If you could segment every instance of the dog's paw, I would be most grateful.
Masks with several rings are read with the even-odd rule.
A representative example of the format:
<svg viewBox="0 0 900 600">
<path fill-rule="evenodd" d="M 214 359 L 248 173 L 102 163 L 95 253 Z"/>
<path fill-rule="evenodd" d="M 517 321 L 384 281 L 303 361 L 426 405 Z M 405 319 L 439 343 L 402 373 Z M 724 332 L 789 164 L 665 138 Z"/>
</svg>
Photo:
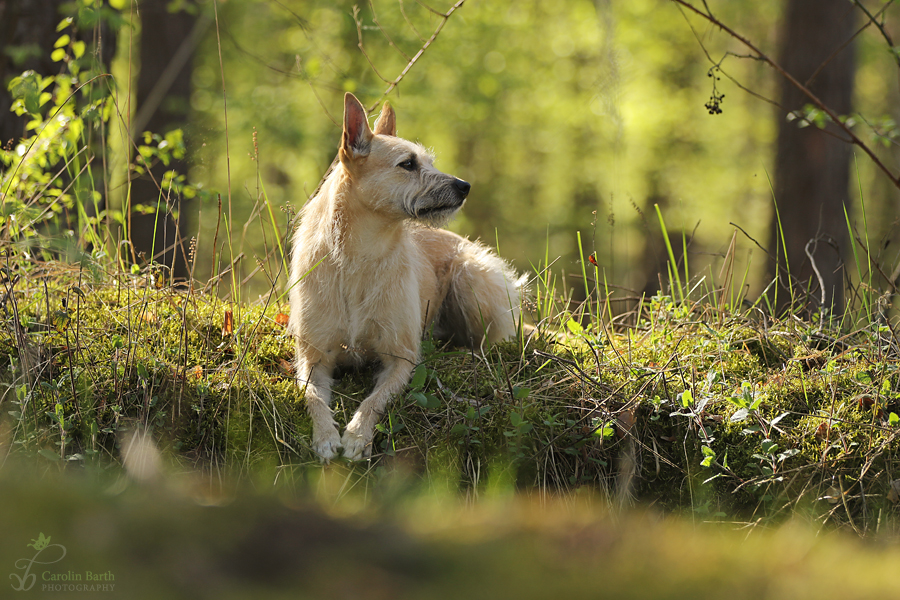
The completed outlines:
<svg viewBox="0 0 900 600">
<path fill-rule="evenodd" d="M 334 427 L 330 427 L 329 429 L 323 432 L 315 432 L 313 436 L 312 449 L 319 456 L 324 463 L 328 462 L 337 456 L 342 447 L 341 439 L 337 431 Z"/>
<path fill-rule="evenodd" d="M 371 436 L 366 436 L 353 430 L 348 427 L 344 433 L 341 441 L 344 451 L 344 457 L 352 461 L 359 461 L 369 457 L 371 453 Z"/>
</svg>

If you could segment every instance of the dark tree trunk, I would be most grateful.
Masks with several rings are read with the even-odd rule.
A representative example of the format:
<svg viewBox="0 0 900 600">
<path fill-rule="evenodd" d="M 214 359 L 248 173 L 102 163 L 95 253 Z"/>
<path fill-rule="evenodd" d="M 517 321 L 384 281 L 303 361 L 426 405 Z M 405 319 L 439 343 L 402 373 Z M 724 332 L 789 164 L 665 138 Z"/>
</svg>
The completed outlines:
<svg viewBox="0 0 900 600">
<path fill-rule="evenodd" d="M 779 127 L 775 172 L 775 197 L 784 234 L 784 246 L 778 229 L 777 216 L 773 215 L 770 237 L 770 249 L 778 248 L 779 274 L 777 305 L 779 312 L 791 304 L 788 290 L 787 265 L 793 280 L 794 298 L 800 306 L 813 311 L 821 306 L 839 315 L 844 309 L 844 259 L 851 250 L 843 208 L 848 199 L 850 145 L 827 133 L 837 131 L 831 123 L 824 131 L 815 126 L 799 127 L 799 121 L 782 119 Z M 838 51 L 854 34 L 856 20 L 853 5 L 845 0 L 788 0 L 781 33 L 780 64 L 840 116 L 850 114 L 855 68 L 855 53 L 853 42 Z M 801 110 L 811 101 L 785 78 L 781 86 L 781 104 L 788 112 Z M 775 278 L 775 266 L 773 262 L 770 266 L 770 277 Z"/>
<path fill-rule="evenodd" d="M 137 87 L 137 97 L 134 136 L 140 144 L 143 131 L 164 134 L 174 129 L 184 129 L 189 114 L 193 49 L 182 45 L 191 43 L 196 17 L 186 11 L 168 12 L 169 0 L 143 0 L 140 4 L 141 33 L 140 40 L 140 70 Z M 159 207 L 159 211 L 152 214 L 143 214 L 134 210 L 130 215 L 130 237 L 136 254 L 171 267 L 176 278 L 188 276 L 186 251 L 188 245 L 183 242 L 186 208 L 183 198 L 168 189 L 160 189 L 164 172 L 171 170 L 186 175 L 187 166 L 184 160 L 173 160 L 168 166 L 156 165 L 151 170 L 152 178 L 146 174 L 132 182 L 131 195 L 131 206 Z"/>
<path fill-rule="evenodd" d="M 60 63 L 53 63 L 50 57 L 55 41 L 59 36 L 55 28 L 62 18 L 59 9 L 66 0 L 0 0 L 0 86 L 0 145 L 7 145 L 12 140 L 14 144 L 25 135 L 25 126 L 29 118 L 19 117 L 9 111 L 13 100 L 7 90 L 8 81 L 28 69 L 45 76 L 60 71 Z"/>
<path fill-rule="evenodd" d="M 43 76 L 59 73 L 64 69 L 63 63 L 51 61 L 51 55 L 56 41 L 64 32 L 85 41 L 92 52 L 100 45 L 100 62 L 108 68 L 116 49 L 116 32 L 110 29 L 105 20 L 101 20 L 92 28 L 74 34 L 69 28 L 57 32 L 57 27 L 65 15 L 61 9 L 72 4 L 67 0 L 0 0 L 0 94 L 0 145 L 5 145 L 11 140 L 17 140 L 25 135 L 25 125 L 29 119 L 25 117 L 18 117 L 10 112 L 12 98 L 6 90 L 9 80 L 27 70 L 31 70 Z"/>
<path fill-rule="evenodd" d="M 6 91 L 10 80 L 26 71 L 31 71 L 43 77 L 62 74 L 68 70 L 64 62 L 55 62 L 50 58 L 56 42 L 63 34 L 86 43 L 87 52 L 80 62 L 92 61 L 91 67 L 101 71 L 107 70 L 115 52 L 117 32 L 110 28 L 108 18 L 93 19 L 89 26 L 76 17 L 74 25 L 57 29 L 63 18 L 73 14 L 76 6 L 66 0 L 0 0 L 0 114 L 0 145 L 10 147 L 24 137 L 35 135 L 35 131 L 26 132 L 25 127 L 31 116 L 18 117 L 10 111 L 13 96 Z M 104 175 L 103 160 L 95 160 L 106 150 L 99 136 L 89 132 L 85 159 L 93 162 L 92 174 L 72 181 L 69 173 L 63 172 L 60 176 L 63 181 L 73 184 L 70 191 L 79 196 L 88 215 L 95 215 L 105 204 L 105 199 L 93 200 L 92 189 L 106 190 L 106 186 L 85 184 L 92 177 L 94 182 L 101 182 Z M 61 214 L 59 225 L 67 229 L 79 229 L 78 213 L 73 211 Z M 47 172 L 56 171 L 62 166 L 61 162 L 55 165 L 46 165 Z M 77 94 L 73 102 L 82 102 L 82 96 Z M 44 230 L 52 234 L 54 227 Z"/>
</svg>

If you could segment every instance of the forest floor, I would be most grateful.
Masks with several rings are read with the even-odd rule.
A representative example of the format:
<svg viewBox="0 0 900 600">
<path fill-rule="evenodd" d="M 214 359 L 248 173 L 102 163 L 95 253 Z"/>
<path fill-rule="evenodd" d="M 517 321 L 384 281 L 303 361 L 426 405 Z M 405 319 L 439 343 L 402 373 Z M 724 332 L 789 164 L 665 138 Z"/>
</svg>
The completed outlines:
<svg viewBox="0 0 900 600">
<path fill-rule="evenodd" d="M 900 348 L 889 323 L 873 318 L 864 326 L 770 318 L 756 307 L 732 310 L 714 293 L 694 302 L 661 296 L 646 300 L 626 319 L 602 319 L 603 303 L 546 317 L 547 288 L 536 290 L 537 335 L 467 351 L 426 340 L 412 382 L 378 425 L 371 461 L 322 466 L 310 449 L 311 426 L 292 372 L 293 344 L 285 329 L 287 307 L 275 293 L 252 305 L 226 301 L 200 288 L 173 287 L 151 270 L 113 274 L 98 267 L 20 261 L 3 271 L 2 360 L 6 368 L 0 436 L 6 531 L 20 534 L 23 544 L 52 527 L 78 541 L 79 551 L 143 578 L 151 569 L 169 569 L 172 576 L 147 590 L 222 592 L 223 581 L 235 580 L 234 597 L 264 585 L 293 590 L 300 573 L 312 597 L 336 589 L 332 576 L 347 590 L 383 585 L 383 592 L 418 598 L 464 571 L 477 573 L 445 595 L 528 595 L 544 576 L 586 566 L 604 570 L 602 579 L 574 578 L 554 588 L 574 592 L 603 589 L 606 597 L 678 597 L 693 590 L 709 597 L 832 597 L 836 579 L 853 586 L 854 599 L 900 589 L 887 566 L 895 554 L 863 550 L 848 557 L 842 549 L 860 544 L 850 538 L 896 541 L 900 528 Z M 373 381 L 374 367 L 344 371 L 335 387 L 337 421 L 344 424 Z M 350 557 L 361 569 L 348 577 L 338 574 L 339 557 Z M 295 536 L 312 540 L 300 555 L 289 551 Z M 667 575 L 655 583 L 643 580 L 648 568 Z M 198 571 L 197 589 L 178 583 Z M 861 562 L 867 564 L 864 587 L 858 583 Z M 231 568 L 250 554 L 258 562 Z M 487 577 L 506 572 L 503 585 Z M 739 552 L 724 552 L 740 539 Z"/>
</svg>

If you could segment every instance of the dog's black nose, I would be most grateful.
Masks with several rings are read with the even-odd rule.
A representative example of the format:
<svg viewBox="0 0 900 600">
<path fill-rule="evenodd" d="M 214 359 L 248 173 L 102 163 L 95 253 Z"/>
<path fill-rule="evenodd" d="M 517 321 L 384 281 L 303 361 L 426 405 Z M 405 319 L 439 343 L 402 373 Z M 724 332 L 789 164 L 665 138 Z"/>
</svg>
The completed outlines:
<svg viewBox="0 0 900 600">
<path fill-rule="evenodd" d="M 453 186 L 459 193 L 464 199 L 467 196 L 472 186 L 467 182 L 459 179 L 455 179 Z"/>
</svg>

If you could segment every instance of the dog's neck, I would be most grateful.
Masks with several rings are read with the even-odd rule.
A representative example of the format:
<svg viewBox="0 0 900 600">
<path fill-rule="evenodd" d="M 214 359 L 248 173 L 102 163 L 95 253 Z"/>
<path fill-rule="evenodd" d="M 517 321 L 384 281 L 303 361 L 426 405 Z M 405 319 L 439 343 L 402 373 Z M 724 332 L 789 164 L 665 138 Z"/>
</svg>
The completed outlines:
<svg viewBox="0 0 900 600">
<path fill-rule="evenodd" d="M 326 243 L 335 257 L 342 261 L 348 259 L 353 261 L 358 265 L 371 261 L 379 261 L 396 251 L 397 245 L 403 242 L 406 232 L 406 222 L 372 211 L 365 199 L 359 197 L 348 174 L 342 165 L 338 164 L 322 187 L 319 200 L 324 202 L 317 219 L 322 230 L 327 232 Z"/>
</svg>

